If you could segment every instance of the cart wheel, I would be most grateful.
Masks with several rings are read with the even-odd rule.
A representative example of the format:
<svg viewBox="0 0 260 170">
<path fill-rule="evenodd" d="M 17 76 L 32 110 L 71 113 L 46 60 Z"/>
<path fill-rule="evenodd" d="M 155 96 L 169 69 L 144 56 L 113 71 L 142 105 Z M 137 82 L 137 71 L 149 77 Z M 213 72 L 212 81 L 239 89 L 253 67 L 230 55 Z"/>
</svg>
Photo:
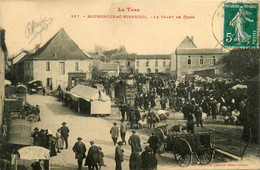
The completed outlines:
<svg viewBox="0 0 260 170">
<path fill-rule="evenodd" d="M 212 160 L 214 155 L 214 150 L 211 144 L 210 143 L 210 147 L 209 148 L 205 148 L 199 152 L 197 153 L 197 157 L 200 164 L 205 165 L 209 164 Z"/>
<path fill-rule="evenodd" d="M 173 147 L 174 147 L 173 150 L 175 159 L 180 166 L 185 167 L 189 166 L 192 160 L 192 150 L 189 143 L 184 139 L 183 138 L 179 138 L 175 143 Z"/>
</svg>

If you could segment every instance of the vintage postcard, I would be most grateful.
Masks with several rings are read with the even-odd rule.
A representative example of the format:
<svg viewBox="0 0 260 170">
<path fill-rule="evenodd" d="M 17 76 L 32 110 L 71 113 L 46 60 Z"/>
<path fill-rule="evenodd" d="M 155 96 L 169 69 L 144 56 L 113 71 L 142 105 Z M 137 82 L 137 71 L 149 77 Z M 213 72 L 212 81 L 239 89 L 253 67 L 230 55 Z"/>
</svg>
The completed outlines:
<svg viewBox="0 0 260 170">
<path fill-rule="evenodd" d="M 80 169 L 128 170 L 208 169 L 260 169 L 259 100 L 259 64 L 260 54 L 259 43 L 260 36 L 259 9 L 259 0 L 232 1 L 222 0 L 200 1 L 196 0 L 128 1 L 113 0 L 103 1 L 77 1 L 61 0 L 31 1 L 1 0 L 0 5 L 1 46 L 0 55 L 0 169 L 52 169 L 69 170 Z"/>
</svg>

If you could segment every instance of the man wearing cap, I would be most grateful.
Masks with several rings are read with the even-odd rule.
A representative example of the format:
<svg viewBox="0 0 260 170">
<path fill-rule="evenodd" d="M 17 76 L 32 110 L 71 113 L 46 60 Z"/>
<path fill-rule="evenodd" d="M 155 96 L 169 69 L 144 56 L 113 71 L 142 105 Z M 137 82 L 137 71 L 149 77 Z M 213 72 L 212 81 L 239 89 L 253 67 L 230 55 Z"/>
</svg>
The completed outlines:
<svg viewBox="0 0 260 170">
<path fill-rule="evenodd" d="M 78 169 L 81 170 L 82 166 L 83 159 L 85 158 L 85 154 L 86 150 L 87 150 L 85 145 L 82 141 L 82 139 L 83 138 L 79 137 L 77 138 L 78 142 L 75 143 L 72 149 L 74 151 L 75 155 L 75 159 L 79 160 L 78 161 Z"/>
<path fill-rule="evenodd" d="M 146 146 L 145 149 L 145 150 L 146 151 L 142 152 L 141 157 L 142 166 L 141 164 L 142 169 L 147 170 L 156 170 L 157 168 L 158 160 L 157 162 L 156 155 L 152 154 L 152 149 L 150 147 Z"/>
<path fill-rule="evenodd" d="M 99 154 L 100 156 L 99 149 L 95 144 L 94 146 L 94 141 L 90 141 L 91 147 L 89 149 L 87 157 L 85 161 L 85 166 L 89 165 L 88 166 L 88 169 L 90 170 L 94 170 L 95 167 L 96 169 L 97 170 L 98 170 Z"/>
<path fill-rule="evenodd" d="M 64 125 L 60 128 L 61 132 L 61 137 L 63 141 L 63 146 L 65 141 L 66 149 L 68 149 L 68 143 L 69 129 L 66 125 L 65 127 L 66 123 L 67 122 L 63 122 L 62 125 Z"/>
<path fill-rule="evenodd" d="M 117 126 L 116 127 L 117 123 L 115 121 L 113 124 L 114 126 L 110 129 L 110 133 L 113 141 L 114 143 L 114 145 L 116 145 L 118 137 L 119 137 L 119 130 Z"/>
<path fill-rule="evenodd" d="M 136 136 L 136 130 L 132 130 L 132 134 L 129 139 L 128 142 L 128 143 L 131 147 L 131 152 L 141 152 L 142 150 L 141 145 L 140 138 L 137 134 Z"/>
<path fill-rule="evenodd" d="M 115 156 L 116 168 L 114 169 L 118 170 L 122 170 L 122 165 L 121 165 L 123 161 L 123 159 L 124 153 L 123 155 L 124 150 L 122 148 L 123 143 L 124 142 L 120 141 L 118 142 L 118 146 L 116 146 L 115 151 Z"/>
</svg>

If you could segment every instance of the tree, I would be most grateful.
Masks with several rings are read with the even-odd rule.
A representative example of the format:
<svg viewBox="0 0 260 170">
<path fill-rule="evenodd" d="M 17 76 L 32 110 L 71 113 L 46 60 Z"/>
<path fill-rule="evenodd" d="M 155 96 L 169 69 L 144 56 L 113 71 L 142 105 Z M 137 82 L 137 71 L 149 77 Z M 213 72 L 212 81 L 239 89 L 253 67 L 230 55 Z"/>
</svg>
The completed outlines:
<svg viewBox="0 0 260 170">
<path fill-rule="evenodd" d="M 223 56 L 220 62 L 221 68 L 223 72 L 232 74 L 233 78 L 240 79 L 248 79 L 252 78 L 258 74 L 259 72 L 259 65 L 260 53 L 260 49 L 233 49 L 227 54 Z"/>
<path fill-rule="evenodd" d="M 243 121 L 244 128 L 242 136 L 242 139 L 246 141 L 250 141 L 254 143 L 259 143 L 259 113 L 260 115 L 259 108 L 259 69 L 260 53 L 260 49 L 232 49 L 228 54 L 224 55 L 220 63 L 223 71 L 227 73 L 231 73 L 234 78 L 243 79 L 247 80 L 248 89 L 247 90 L 247 106 L 246 113 L 244 116 L 244 123 Z"/>
</svg>

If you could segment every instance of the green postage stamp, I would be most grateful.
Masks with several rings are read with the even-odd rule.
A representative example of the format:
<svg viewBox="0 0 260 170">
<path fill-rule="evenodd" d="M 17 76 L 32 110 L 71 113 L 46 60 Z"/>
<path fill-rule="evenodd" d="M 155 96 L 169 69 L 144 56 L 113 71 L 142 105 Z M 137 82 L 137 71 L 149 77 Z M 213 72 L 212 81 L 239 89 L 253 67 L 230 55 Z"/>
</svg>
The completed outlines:
<svg viewBox="0 0 260 170">
<path fill-rule="evenodd" d="M 223 35 L 224 47 L 257 47 L 258 43 L 258 30 L 257 26 L 258 20 L 258 4 L 254 3 L 225 3 L 224 6 L 224 28 Z"/>
</svg>

